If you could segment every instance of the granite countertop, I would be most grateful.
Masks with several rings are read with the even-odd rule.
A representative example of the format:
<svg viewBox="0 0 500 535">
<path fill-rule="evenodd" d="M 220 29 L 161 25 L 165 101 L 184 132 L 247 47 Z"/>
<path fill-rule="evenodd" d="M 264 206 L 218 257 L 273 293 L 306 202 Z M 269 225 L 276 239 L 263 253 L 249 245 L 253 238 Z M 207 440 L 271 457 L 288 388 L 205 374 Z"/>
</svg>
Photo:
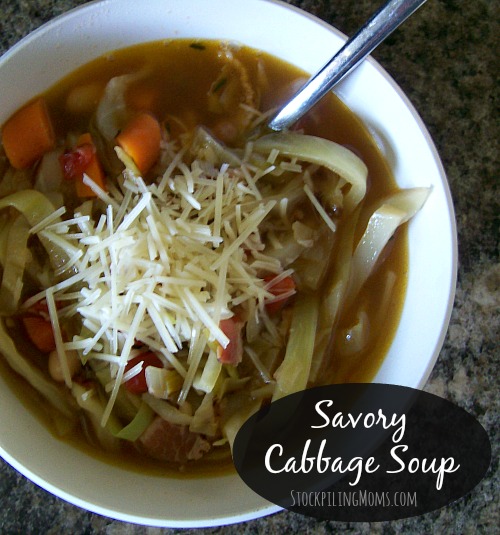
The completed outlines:
<svg viewBox="0 0 500 535">
<path fill-rule="evenodd" d="M 422 516 L 404 520 L 369 524 L 318 521 L 292 513 L 286 512 L 235 526 L 192 531 L 211 533 L 402 533 L 417 534 L 500 533 L 498 453 L 499 437 L 499 324 L 500 292 L 498 176 L 497 171 L 498 137 L 498 93 L 496 83 L 499 19 L 498 4 L 492 0 L 461 1 L 457 0 L 431 0 L 372 54 L 404 90 L 424 120 L 434 140 L 446 170 L 455 206 L 459 241 L 459 266 L 456 299 L 446 340 L 426 389 L 459 405 L 475 416 L 488 432 L 493 448 L 493 460 L 486 477 L 471 493 L 449 506 Z M 162 530 L 127 524 L 87 512 L 52 496 L 23 477 L 0 460 L 0 534 L 22 533 L 131 534 L 175 533 L 181 530 Z M 55 16 L 85 2 L 81 0 L 1 0 L 0 5 L 0 53 L 4 52 L 29 32 Z M 350 35 L 383 1 L 371 0 L 291 0 L 290 3 L 312 13 Z"/>
</svg>

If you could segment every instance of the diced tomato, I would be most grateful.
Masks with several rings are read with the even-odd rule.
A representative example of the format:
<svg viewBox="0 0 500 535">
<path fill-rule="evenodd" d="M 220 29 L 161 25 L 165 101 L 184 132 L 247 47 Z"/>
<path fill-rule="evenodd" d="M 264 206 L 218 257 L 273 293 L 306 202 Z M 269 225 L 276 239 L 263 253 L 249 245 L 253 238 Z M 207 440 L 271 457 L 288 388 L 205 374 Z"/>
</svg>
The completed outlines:
<svg viewBox="0 0 500 535">
<path fill-rule="evenodd" d="M 145 369 L 149 366 L 160 368 L 163 368 L 163 364 L 156 354 L 152 352 L 147 352 L 135 357 L 128 362 L 125 369 L 125 373 L 141 362 L 143 362 L 142 371 L 124 383 L 129 392 L 137 394 L 144 393 L 148 391 L 147 383 L 146 382 Z"/>
<path fill-rule="evenodd" d="M 264 281 L 269 284 L 268 291 L 277 297 L 288 293 L 296 288 L 295 282 L 291 276 L 288 276 L 278 281 L 274 285 L 272 282 L 276 277 L 275 275 L 271 275 L 264 278 Z M 266 309 L 269 314 L 275 314 L 281 311 L 290 298 L 290 296 L 284 298 L 266 303 Z"/>
<path fill-rule="evenodd" d="M 27 334 L 32 343 L 43 353 L 49 353 L 55 349 L 56 345 L 51 322 L 40 315 L 26 314 L 28 315 L 23 316 L 22 321 Z"/>
<path fill-rule="evenodd" d="M 48 306 L 45 300 L 37 302 L 28 309 L 26 311 L 27 316 L 39 316 L 48 321 L 50 320 L 50 314 L 49 316 Z"/>
<path fill-rule="evenodd" d="M 242 360 L 243 352 L 243 342 L 241 333 L 244 323 L 237 316 L 233 316 L 232 318 L 221 320 L 219 326 L 222 331 L 229 339 L 228 345 L 224 348 L 219 344 L 217 350 L 217 359 L 223 364 L 237 365 Z"/>
<path fill-rule="evenodd" d="M 92 137 L 89 133 L 84 133 L 78 138 L 76 147 L 64 153 L 59 158 L 63 172 L 64 178 L 75 182 L 77 196 L 81 198 L 94 197 L 97 195 L 92 188 L 83 182 L 85 173 L 100 189 L 106 190 L 104 171 L 98 157 Z"/>
<path fill-rule="evenodd" d="M 87 176 L 99 187 L 106 192 L 105 173 L 97 155 L 96 148 L 90 133 L 84 133 L 77 139 L 77 148 L 90 145 L 92 152 L 90 160 L 84 171 Z M 96 193 L 87 185 L 83 181 L 83 173 L 81 173 L 75 177 L 76 181 L 76 192 L 79 198 L 95 197 Z"/>
<path fill-rule="evenodd" d="M 84 143 L 79 145 L 72 150 L 64 152 L 60 157 L 60 162 L 63 170 L 64 178 L 67 180 L 73 180 L 82 175 L 86 170 L 92 161 L 95 149 L 91 143 Z"/>
</svg>

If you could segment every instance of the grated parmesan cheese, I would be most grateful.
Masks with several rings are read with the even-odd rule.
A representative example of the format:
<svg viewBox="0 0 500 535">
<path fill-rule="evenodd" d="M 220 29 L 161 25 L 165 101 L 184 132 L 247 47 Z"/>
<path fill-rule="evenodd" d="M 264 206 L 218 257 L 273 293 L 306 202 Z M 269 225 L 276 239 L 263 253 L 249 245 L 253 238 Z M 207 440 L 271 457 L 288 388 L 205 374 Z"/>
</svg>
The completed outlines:
<svg viewBox="0 0 500 535">
<path fill-rule="evenodd" d="M 183 161 L 183 151 L 179 152 L 167 168 L 158 185 L 146 185 L 121 152 L 117 151 L 127 167 L 122 184 L 104 192 L 85 175 L 84 181 L 107 207 L 95 223 L 89 215 L 76 212 L 74 217 L 61 222 L 57 220 L 63 213 L 62 209 L 33 230 L 69 253 L 69 265 L 75 268 L 74 274 L 31 299 L 31 304 L 46 296 L 53 313 L 56 300 L 71 302 L 65 309 L 66 317 L 80 315 L 84 330 L 69 342 L 64 343 L 56 314 L 52 315 L 58 350 L 64 369 L 65 351 L 78 349 L 83 362 L 94 360 L 109 363 L 111 381 L 107 386 L 110 396 L 102 420 L 103 426 L 111 413 L 120 385 L 141 370 L 137 367 L 124 374 L 126 364 L 133 354 L 133 346 L 138 341 L 159 352 L 184 380 L 179 399 L 184 401 L 198 373 L 205 389 L 213 388 L 221 368 L 214 360 L 213 342 L 226 347 L 230 340 L 219 327 L 220 320 L 231 316 L 233 307 L 252 299 L 261 301 L 267 295 L 257 274 L 259 267 L 272 267 L 273 273 L 281 270 L 275 259 L 261 255 L 244 263 L 241 247 L 256 246 L 256 250 L 263 249 L 257 228 L 276 204 L 275 200 L 264 202 L 249 165 L 242 171 L 224 164 L 218 169 L 196 161 L 191 166 Z M 184 347 L 191 347 L 189 364 L 175 356 Z M 197 372 L 202 362 L 209 362 L 208 370 Z M 204 327 L 202 334 L 195 324 Z"/>
<path fill-rule="evenodd" d="M 115 150 L 125 167 L 122 177 L 105 192 L 86 175 L 83 181 L 98 195 L 93 205 L 87 200 L 72 217 L 62 222 L 58 219 L 65 211 L 61 209 L 32 230 L 65 250 L 69 258 L 63 273 L 68 277 L 27 301 L 28 306 L 46 297 L 56 336 L 58 353 L 63 365 L 66 351 L 77 350 L 83 362 L 95 361 L 109 367 L 109 381 L 106 388 L 110 395 L 102 419 L 104 426 L 111 413 L 121 384 L 142 370 L 140 364 L 125 373 L 126 364 L 138 352 L 134 345 L 139 343 L 158 353 L 170 371 L 178 374 L 181 387 L 177 402 L 183 404 L 191 388 L 211 393 L 223 369 L 217 358 L 216 345 L 227 347 L 229 339 L 219 326 L 220 320 L 230 318 L 236 307 L 243 307 L 251 317 L 252 338 L 262 329 L 262 337 L 276 344 L 281 342 L 277 326 L 264 310 L 264 303 L 286 298 L 288 294 L 275 297 L 263 279 L 263 274 L 276 274 L 275 283 L 290 275 L 294 270 L 284 268 L 280 260 L 267 254 L 261 233 L 266 232 L 268 241 L 277 249 L 283 248 L 280 238 L 280 228 L 291 229 L 287 211 L 291 203 L 289 197 L 276 197 L 268 181 L 285 172 L 300 174 L 304 171 L 296 159 L 281 161 L 279 151 L 273 149 L 260 167 L 252 159 L 252 144 L 248 143 L 242 162 L 216 166 L 212 162 L 195 159 L 190 163 L 186 147 L 174 153 L 170 146 L 165 170 L 156 183 L 146 184 L 133 163 L 120 149 Z M 55 307 L 56 300 L 68 305 L 57 313 L 64 318 L 79 317 L 83 328 L 71 341 L 63 342 Z M 333 232 L 336 228 L 308 186 L 304 184 L 303 191 Z M 253 351 L 247 347 L 246 352 L 267 382 L 271 381 L 270 375 Z M 262 224 L 274 209 L 278 226 L 263 229 Z M 96 206 L 101 214 L 95 222 L 90 215 Z"/>
</svg>

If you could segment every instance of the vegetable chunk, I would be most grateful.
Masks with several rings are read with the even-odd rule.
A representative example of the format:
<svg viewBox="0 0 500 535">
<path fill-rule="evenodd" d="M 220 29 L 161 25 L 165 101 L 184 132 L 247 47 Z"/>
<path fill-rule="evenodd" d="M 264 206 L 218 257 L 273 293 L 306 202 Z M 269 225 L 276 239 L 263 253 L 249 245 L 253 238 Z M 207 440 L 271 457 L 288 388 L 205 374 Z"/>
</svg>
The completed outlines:
<svg viewBox="0 0 500 535">
<path fill-rule="evenodd" d="M 128 362 L 125 371 L 129 371 L 138 364 L 142 362 L 142 368 L 141 372 L 125 382 L 125 386 L 129 392 L 138 394 L 148 392 L 148 387 L 145 374 L 145 371 L 148 366 L 153 366 L 159 368 L 163 367 L 161 360 L 152 352 L 147 352 L 132 359 Z"/>
<path fill-rule="evenodd" d="M 105 183 L 105 175 L 96 153 L 96 149 L 91 136 L 88 132 L 78 138 L 77 145 L 73 150 L 65 152 L 60 158 L 60 162 L 62 167 L 65 179 L 70 180 L 75 180 L 75 186 L 78 197 L 83 198 L 96 196 L 95 192 L 87 185 L 83 181 L 83 175 L 86 174 L 101 190 L 106 190 Z"/>
<path fill-rule="evenodd" d="M 26 315 L 21 319 L 26 330 L 28 336 L 31 341 L 41 352 L 46 353 L 53 351 L 56 347 L 55 339 L 52 327 L 51 322 L 40 316 L 32 315 Z"/>
<path fill-rule="evenodd" d="M 42 98 L 38 98 L 25 106 L 15 113 L 5 124 L 2 131 L 2 140 L 5 151 L 12 166 L 17 169 L 24 169 L 29 167 L 33 164 L 47 152 L 55 147 L 56 138 L 45 100 Z"/>
<path fill-rule="evenodd" d="M 242 330 L 244 326 L 244 322 L 240 321 L 237 317 L 232 317 L 232 318 L 221 320 L 219 325 L 221 330 L 229 339 L 228 345 L 224 348 L 219 344 L 217 351 L 217 359 L 223 364 L 237 365 L 242 360 L 243 352 Z"/>
<path fill-rule="evenodd" d="M 139 170 L 142 174 L 146 174 L 157 160 L 160 153 L 161 129 L 158 120 L 149 113 L 144 112 L 135 116 L 116 137 L 117 143 L 133 160 Z"/>
</svg>

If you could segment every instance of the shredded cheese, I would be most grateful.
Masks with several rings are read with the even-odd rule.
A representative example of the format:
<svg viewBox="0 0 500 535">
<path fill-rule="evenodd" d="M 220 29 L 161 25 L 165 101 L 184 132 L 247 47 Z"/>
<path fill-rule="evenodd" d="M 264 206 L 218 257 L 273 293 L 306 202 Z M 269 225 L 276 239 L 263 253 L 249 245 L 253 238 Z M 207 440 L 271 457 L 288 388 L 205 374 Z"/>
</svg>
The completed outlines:
<svg viewBox="0 0 500 535">
<path fill-rule="evenodd" d="M 276 204 L 276 200 L 264 201 L 256 183 L 262 172 L 246 165 L 244 170 L 224 164 L 217 168 L 195 160 L 190 166 L 183 159 L 184 150 L 176 154 L 158 184 L 146 185 L 122 152 L 116 151 L 126 166 L 122 183 L 104 192 L 85 175 L 84 181 L 107 207 L 95 223 L 89 215 L 89 206 L 66 221 L 58 221 L 62 211 L 44 221 L 35 231 L 68 252 L 70 258 L 68 264 L 75 268 L 73 274 L 31 299 L 31 304 L 46 297 L 71 303 L 65 308 L 65 318 L 78 314 L 82 319 L 82 333 L 64 344 L 56 314 L 53 320 L 60 357 L 64 363 L 65 350 L 78 350 L 83 361 L 94 360 L 109 363 L 111 380 L 107 387 L 110 395 L 102 420 L 104 426 L 110 415 L 121 384 L 140 370 L 135 368 L 124 374 L 126 364 L 133 354 L 133 346 L 138 341 L 159 352 L 184 380 L 179 399 L 182 403 L 199 374 L 205 389 L 213 388 L 221 368 L 215 361 L 214 342 L 225 348 L 230 340 L 219 327 L 220 320 L 231 316 L 233 307 L 252 299 L 261 301 L 266 294 L 258 270 L 270 267 L 274 273 L 282 271 L 277 261 L 262 254 L 244 261 L 242 247 L 263 250 L 258 227 Z M 192 348 L 190 361 L 186 362 L 175 355 L 185 347 Z M 208 361 L 208 369 L 199 371 L 200 363 Z M 194 329 L 199 324 L 204 330 Z"/>
<path fill-rule="evenodd" d="M 309 199 L 314 207 L 317 211 L 320 216 L 332 232 L 335 233 L 336 231 L 336 225 L 328 215 L 316 198 L 309 185 L 305 184 L 303 189 Z"/>
<path fill-rule="evenodd" d="M 169 148 L 166 170 L 156 183 L 146 184 L 127 155 L 117 148 L 116 153 L 125 166 L 122 178 L 105 192 L 86 175 L 83 180 L 98 196 L 93 206 L 87 201 L 70 219 L 59 221 L 63 208 L 32 230 L 65 250 L 69 257 L 66 268 L 58 274 L 66 278 L 30 299 L 28 306 L 46 297 L 56 336 L 57 348 L 64 368 L 65 351 L 77 350 L 83 362 L 94 361 L 109 366 L 109 381 L 106 388 L 110 395 L 102 419 L 104 426 L 111 414 L 121 384 L 142 371 L 139 365 L 125 373 L 126 364 L 136 353 L 135 344 L 139 343 L 158 353 L 171 372 L 178 374 L 181 387 L 177 402 L 182 405 L 192 387 L 210 394 L 224 368 L 217 359 L 217 345 L 226 348 L 230 340 L 220 327 L 220 321 L 231 317 L 236 307 L 245 307 L 253 325 L 264 330 L 262 337 L 278 344 L 280 336 L 276 325 L 264 310 L 264 303 L 284 299 L 294 292 L 274 297 L 269 284 L 263 281 L 263 274 L 276 274 L 275 283 L 290 275 L 294 270 L 285 268 L 277 258 L 267 255 L 263 234 L 267 233 L 267 241 L 277 249 L 282 248 L 279 228 L 290 227 L 287 211 L 291 199 L 274 197 L 272 189 L 266 181 L 285 172 L 301 175 L 303 168 L 295 159 L 281 160 L 279 151 L 272 150 L 263 165 L 252 164 L 252 144 L 248 143 L 242 162 L 218 165 L 194 158 L 190 163 L 186 148 L 176 151 Z M 68 318 L 79 315 L 83 330 L 70 341 L 64 343 L 57 318 L 55 303 L 61 301 L 68 305 L 58 314 Z M 306 183 L 303 190 L 330 229 L 335 232 L 335 226 Z M 246 347 L 246 351 L 266 382 L 272 381 L 270 375 L 253 351 Z M 266 228 L 263 223 L 275 207 L 277 226 Z M 102 214 L 95 222 L 90 215 L 97 204 Z M 66 383 L 72 380 L 65 374 Z"/>
</svg>

